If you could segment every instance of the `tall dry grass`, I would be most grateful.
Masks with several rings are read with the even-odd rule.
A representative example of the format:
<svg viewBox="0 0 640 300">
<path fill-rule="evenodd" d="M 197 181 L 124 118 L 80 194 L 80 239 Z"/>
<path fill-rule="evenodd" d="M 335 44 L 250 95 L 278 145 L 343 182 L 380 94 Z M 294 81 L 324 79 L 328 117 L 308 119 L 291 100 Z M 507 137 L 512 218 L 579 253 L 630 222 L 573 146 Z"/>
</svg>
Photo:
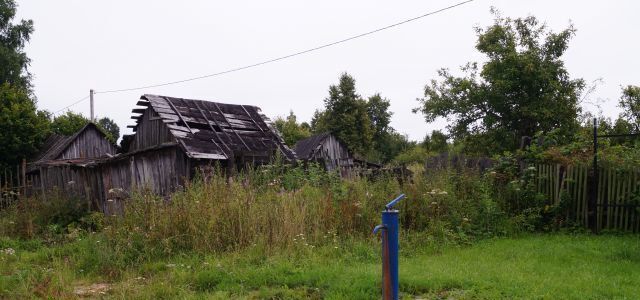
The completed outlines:
<svg viewBox="0 0 640 300">
<path fill-rule="evenodd" d="M 232 251 L 258 245 L 268 250 L 292 247 L 299 244 L 318 245 L 328 242 L 336 234 L 343 236 L 360 236 L 370 235 L 371 228 L 379 222 L 379 213 L 386 202 L 402 191 L 398 182 L 389 178 L 373 181 L 363 179 L 347 181 L 333 180 L 326 178 L 309 179 L 309 173 L 290 170 L 280 176 L 268 176 L 271 180 L 262 180 L 262 175 L 255 171 L 243 174 L 232 182 L 221 176 L 211 176 L 193 181 L 182 191 L 173 195 L 169 201 L 151 194 L 142 192 L 136 193 L 125 203 L 123 216 L 111 216 L 104 231 L 116 247 L 124 251 L 136 250 L 152 255 L 167 255 L 186 250 L 208 252 Z M 286 182 L 298 181 L 293 188 L 285 188 Z M 286 178 L 293 172 L 297 178 Z"/>
</svg>

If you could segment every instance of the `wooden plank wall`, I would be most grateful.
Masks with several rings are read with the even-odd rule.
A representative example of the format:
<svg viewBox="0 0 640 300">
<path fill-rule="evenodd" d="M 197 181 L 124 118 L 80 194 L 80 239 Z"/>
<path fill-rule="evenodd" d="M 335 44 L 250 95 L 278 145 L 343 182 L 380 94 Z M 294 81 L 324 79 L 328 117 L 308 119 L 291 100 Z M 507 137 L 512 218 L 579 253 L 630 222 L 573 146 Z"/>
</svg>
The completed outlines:
<svg viewBox="0 0 640 300">
<path fill-rule="evenodd" d="M 65 196 L 74 197 L 86 203 L 89 209 L 97 210 L 100 209 L 100 205 L 104 200 L 104 194 L 102 194 L 102 180 L 97 168 L 88 168 L 76 166 L 52 166 L 40 168 L 38 173 L 32 174 L 32 184 L 28 194 L 36 195 L 41 194 L 45 201 L 52 192 L 62 192 Z"/>
<path fill-rule="evenodd" d="M 136 128 L 136 132 L 130 145 L 129 152 L 137 151 L 170 142 L 177 142 L 171 133 L 166 124 L 165 125 L 159 115 L 152 109 L 148 107 L 142 115 L 139 123 Z"/>
<path fill-rule="evenodd" d="M 95 127 L 89 127 L 75 138 L 72 143 L 68 145 L 66 149 L 59 156 L 53 159 L 64 159 L 87 158 L 95 158 L 103 156 L 107 153 L 114 155 L 118 149 L 107 140 L 104 137 Z"/>
<path fill-rule="evenodd" d="M 121 211 L 122 206 L 121 199 L 118 198 L 119 190 L 129 194 L 134 191 L 139 190 L 146 190 L 162 196 L 167 196 L 184 185 L 185 180 L 191 176 L 191 172 L 188 159 L 184 153 L 177 147 L 167 147 L 167 148 L 138 153 L 101 166 L 102 190 L 107 199 L 102 203 L 101 208 L 106 214 L 115 214 Z"/>
<path fill-rule="evenodd" d="M 631 231 L 636 232 L 640 231 L 640 170 L 624 169 L 609 167 L 600 167 L 598 181 L 598 192 L 596 200 L 596 224 L 589 224 L 589 192 L 593 183 L 590 165 L 576 165 L 568 166 L 540 164 L 536 166 L 537 172 L 537 191 L 547 196 L 550 204 L 559 205 L 562 193 L 566 193 L 568 201 L 567 219 L 587 227 L 595 227 L 597 231 L 607 230 Z"/>
<path fill-rule="evenodd" d="M 345 146 L 336 139 L 333 135 L 330 135 L 324 139 L 318 151 L 314 152 L 312 159 L 324 163 L 326 170 L 329 171 L 339 170 L 342 177 L 351 177 L 354 165 L 353 157 Z"/>
</svg>

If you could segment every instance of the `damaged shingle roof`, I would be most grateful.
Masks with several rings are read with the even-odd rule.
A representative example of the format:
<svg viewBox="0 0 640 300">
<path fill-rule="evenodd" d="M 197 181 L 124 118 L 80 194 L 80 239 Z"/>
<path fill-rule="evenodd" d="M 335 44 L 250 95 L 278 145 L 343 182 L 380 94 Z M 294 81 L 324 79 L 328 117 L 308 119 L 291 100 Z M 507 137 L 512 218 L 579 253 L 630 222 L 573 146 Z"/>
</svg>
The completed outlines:
<svg viewBox="0 0 640 300">
<path fill-rule="evenodd" d="M 321 134 L 315 135 L 305 139 L 298 141 L 295 146 L 295 151 L 298 157 L 303 160 L 307 160 L 311 157 L 313 153 L 329 135 L 331 134 L 327 132 Z"/>
<path fill-rule="evenodd" d="M 134 113 L 140 114 L 144 113 L 145 109 L 151 108 L 159 115 L 186 154 L 192 158 L 219 159 L 228 159 L 239 156 L 252 157 L 261 157 L 267 160 L 277 151 L 281 153 L 284 159 L 291 161 L 296 159 L 295 153 L 286 146 L 282 138 L 266 116 L 262 114 L 257 106 L 226 104 L 206 101 L 145 94 L 137 104 L 146 108 L 133 109 Z M 132 117 L 140 122 L 139 117 Z M 137 125 L 131 127 L 136 131 Z"/>
</svg>

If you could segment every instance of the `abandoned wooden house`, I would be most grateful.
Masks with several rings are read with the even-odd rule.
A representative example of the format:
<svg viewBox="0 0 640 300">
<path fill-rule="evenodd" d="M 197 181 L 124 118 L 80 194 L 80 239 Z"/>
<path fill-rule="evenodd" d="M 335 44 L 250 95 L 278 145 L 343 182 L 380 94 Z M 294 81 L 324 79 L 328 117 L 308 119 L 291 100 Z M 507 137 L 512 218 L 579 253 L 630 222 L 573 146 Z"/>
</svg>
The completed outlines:
<svg viewBox="0 0 640 300">
<path fill-rule="evenodd" d="M 26 174 L 29 184 L 28 194 L 42 193 L 43 195 L 52 190 L 58 190 L 67 194 L 84 198 L 90 201 L 101 197 L 101 178 L 94 168 L 98 161 L 104 160 L 116 154 L 118 148 L 108 140 L 105 134 L 94 123 L 90 123 L 71 136 L 65 136 L 53 133 L 45 142 L 40 151 L 28 165 Z M 93 203 L 94 209 L 98 203 Z"/>
<path fill-rule="evenodd" d="M 321 164 L 328 172 L 338 172 L 341 177 L 350 177 L 354 174 L 354 170 L 362 160 L 357 160 L 344 144 L 339 141 L 333 134 L 327 132 L 320 134 L 298 141 L 295 146 L 295 151 L 299 160 L 305 163 L 314 162 Z"/>
<path fill-rule="evenodd" d="M 40 155 L 29 166 L 29 177 L 32 181 L 30 192 L 47 191 L 57 188 L 87 199 L 92 208 L 111 214 L 120 209 L 116 194 L 125 195 L 135 189 L 146 189 L 163 196 L 167 196 L 182 186 L 200 170 L 220 167 L 223 171 L 232 173 L 249 165 L 269 164 L 277 154 L 284 162 L 296 162 L 296 154 L 287 147 L 279 133 L 257 106 L 237 105 L 152 95 L 143 95 L 137 103 L 141 107 L 133 109 L 135 125 L 130 126 L 134 133 L 123 137 L 121 151 L 116 154 L 116 147 L 107 141 L 105 135 L 93 124 L 88 125 L 71 137 L 53 136 L 47 141 Z"/>
<path fill-rule="evenodd" d="M 271 162 L 278 152 L 284 161 L 292 162 L 296 160 L 295 153 L 286 146 L 281 136 L 257 106 L 237 105 L 153 95 L 143 95 L 137 103 L 140 107 L 133 109 L 136 124 L 128 127 L 133 129 L 134 134 L 123 138 L 123 152 L 101 166 L 104 187 L 106 191 L 113 189 L 147 188 L 160 195 L 167 195 L 175 190 L 195 174 L 196 170 L 216 166 L 231 173 L 248 165 L 259 165 Z"/>
</svg>

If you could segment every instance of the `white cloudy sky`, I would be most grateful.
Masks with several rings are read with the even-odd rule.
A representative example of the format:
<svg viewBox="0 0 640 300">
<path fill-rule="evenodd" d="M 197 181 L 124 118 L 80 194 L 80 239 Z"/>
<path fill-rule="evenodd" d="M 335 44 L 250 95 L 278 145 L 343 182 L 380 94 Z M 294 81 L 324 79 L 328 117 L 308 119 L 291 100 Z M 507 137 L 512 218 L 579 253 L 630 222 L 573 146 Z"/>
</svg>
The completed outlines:
<svg viewBox="0 0 640 300">
<path fill-rule="evenodd" d="M 35 32 L 26 50 L 33 61 L 29 70 L 34 74 L 35 90 L 40 108 L 56 111 L 88 94 L 91 87 L 97 91 L 142 86 L 218 72 L 288 54 L 364 32 L 454 4 L 458 0 L 416 1 L 160 1 L 18 0 L 18 17 L 34 20 Z M 477 0 L 463 6 L 360 39 L 287 60 L 225 75 L 177 85 L 113 94 L 96 94 L 97 115 L 111 117 L 123 128 L 131 124 L 130 113 L 140 95 L 147 93 L 260 106 L 269 117 L 284 116 L 292 109 L 301 120 L 309 121 L 315 109 L 322 107 L 329 85 L 336 83 L 341 72 L 348 72 L 356 78 L 358 91 L 364 96 L 380 93 L 391 100 L 392 126 L 416 140 L 421 139 L 428 131 L 444 127 L 445 120 L 426 125 L 421 116 L 410 113 L 426 82 L 435 77 L 437 69 L 444 67 L 455 69 L 467 62 L 484 59 L 474 49 L 475 37 L 473 26 L 491 24 L 490 6 L 496 6 L 505 16 L 518 17 L 534 14 L 558 32 L 572 22 L 578 30 L 565 56 L 566 66 L 573 77 L 581 77 L 590 82 L 601 77 L 604 81 L 591 96 L 592 102 L 601 98 L 603 114 L 613 117 L 619 113 L 616 104 L 620 94 L 620 85 L 640 84 L 639 1 L 521 1 Z M 88 115 L 89 107 L 86 101 L 70 108 Z M 595 111 L 594 106 L 586 105 L 586 109 Z"/>
</svg>

